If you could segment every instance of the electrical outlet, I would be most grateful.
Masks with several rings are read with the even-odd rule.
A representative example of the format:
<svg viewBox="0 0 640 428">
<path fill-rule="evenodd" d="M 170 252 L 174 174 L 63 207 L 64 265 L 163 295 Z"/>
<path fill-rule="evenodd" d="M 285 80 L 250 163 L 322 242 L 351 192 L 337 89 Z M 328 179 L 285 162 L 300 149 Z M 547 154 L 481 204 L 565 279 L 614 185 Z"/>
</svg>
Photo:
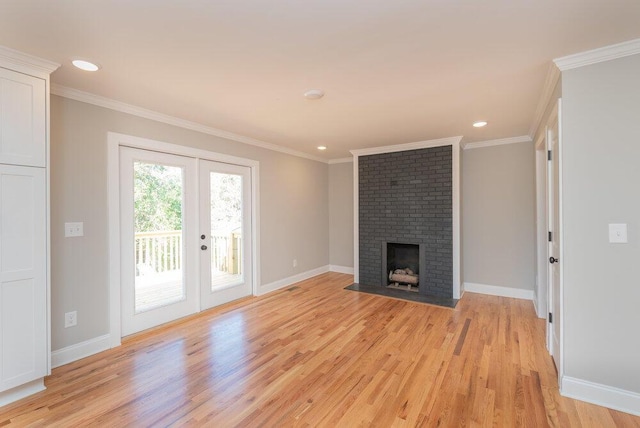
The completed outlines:
<svg viewBox="0 0 640 428">
<path fill-rule="evenodd" d="M 296 268 L 297 266 L 297 259 L 293 259 L 293 267 Z"/>
<path fill-rule="evenodd" d="M 65 313 L 65 323 L 64 327 L 67 328 L 78 325 L 77 324 L 77 311 L 71 311 L 73 312 L 69 312 Z"/>
<path fill-rule="evenodd" d="M 65 237 L 79 237 L 83 236 L 83 222 L 69 222 L 65 223 Z"/>
</svg>

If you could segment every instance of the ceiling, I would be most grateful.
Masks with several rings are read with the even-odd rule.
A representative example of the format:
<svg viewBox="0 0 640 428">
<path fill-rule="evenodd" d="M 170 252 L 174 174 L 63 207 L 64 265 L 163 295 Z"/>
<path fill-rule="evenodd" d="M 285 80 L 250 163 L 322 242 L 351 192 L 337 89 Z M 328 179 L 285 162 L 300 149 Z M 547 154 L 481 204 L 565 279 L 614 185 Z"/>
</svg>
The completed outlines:
<svg viewBox="0 0 640 428">
<path fill-rule="evenodd" d="M 51 77 L 54 83 L 301 152 L 326 160 L 348 157 L 351 150 L 463 135 L 463 143 L 528 135 L 552 59 L 640 37 L 640 1 L 636 0 L 287 0 L 108 0 L 98 1 L 2 0 L 0 7 L 0 44 L 63 64 Z M 80 57 L 99 63 L 103 68 L 94 74 L 75 69 L 69 60 Z M 304 91 L 317 88 L 325 90 L 325 97 L 314 102 L 303 98 Z M 471 123 L 484 118 L 490 125 L 476 130 Z M 328 151 L 318 152 L 317 145 L 327 145 Z"/>
</svg>

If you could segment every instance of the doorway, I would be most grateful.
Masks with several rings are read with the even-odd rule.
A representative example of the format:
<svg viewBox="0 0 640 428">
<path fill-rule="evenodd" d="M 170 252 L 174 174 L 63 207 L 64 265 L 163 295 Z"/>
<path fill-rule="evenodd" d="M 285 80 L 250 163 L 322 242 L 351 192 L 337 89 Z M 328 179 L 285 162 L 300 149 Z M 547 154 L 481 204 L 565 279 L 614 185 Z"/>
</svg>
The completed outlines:
<svg viewBox="0 0 640 428">
<path fill-rule="evenodd" d="M 118 346 L 121 337 L 153 327 L 237 299 L 254 294 L 257 281 L 256 256 L 257 212 L 256 208 L 258 162 L 109 132 L 109 189 L 110 245 L 111 267 L 111 346 Z"/>
</svg>

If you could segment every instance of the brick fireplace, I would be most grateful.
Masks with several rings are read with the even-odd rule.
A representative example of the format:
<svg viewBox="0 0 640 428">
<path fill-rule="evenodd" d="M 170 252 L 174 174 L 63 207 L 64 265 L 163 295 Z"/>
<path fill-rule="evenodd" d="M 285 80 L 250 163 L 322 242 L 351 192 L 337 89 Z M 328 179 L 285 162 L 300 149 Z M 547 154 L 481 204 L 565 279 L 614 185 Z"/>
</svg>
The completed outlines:
<svg viewBox="0 0 640 428">
<path fill-rule="evenodd" d="M 385 287 L 389 284 L 389 273 L 397 268 L 407 268 L 419 277 L 419 294 L 459 299 L 459 223 L 458 180 L 459 138 L 450 139 L 352 152 L 356 157 L 354 164 L 356 195 L 356 283 Z M 397 266 L 388 259 L 390 251 L 402 260 Z"/>
</svg>

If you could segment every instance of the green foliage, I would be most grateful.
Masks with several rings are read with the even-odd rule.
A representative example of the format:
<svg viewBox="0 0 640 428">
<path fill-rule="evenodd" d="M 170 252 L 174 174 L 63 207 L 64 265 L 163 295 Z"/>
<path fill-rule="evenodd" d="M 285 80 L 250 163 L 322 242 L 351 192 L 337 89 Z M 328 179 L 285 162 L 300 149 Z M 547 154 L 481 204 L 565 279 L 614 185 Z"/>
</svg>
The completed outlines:
<svg viewBox="0 0 640 428">
<path fill-rule="evenodd" d="M 182 230 L 182 168 L 178 167 L 135 162 L 134 167 L 134 194 L 135 232 L 144 232 Z"/>
<path fill-rule="evenodd" d="M 212 230 L 221 231 L 228 233 L 241 226 L 242 206 L 242 176 L 223 173 L 212 173 L 210 178 L 211 198 L 211 220 Z"/>
</svg>

